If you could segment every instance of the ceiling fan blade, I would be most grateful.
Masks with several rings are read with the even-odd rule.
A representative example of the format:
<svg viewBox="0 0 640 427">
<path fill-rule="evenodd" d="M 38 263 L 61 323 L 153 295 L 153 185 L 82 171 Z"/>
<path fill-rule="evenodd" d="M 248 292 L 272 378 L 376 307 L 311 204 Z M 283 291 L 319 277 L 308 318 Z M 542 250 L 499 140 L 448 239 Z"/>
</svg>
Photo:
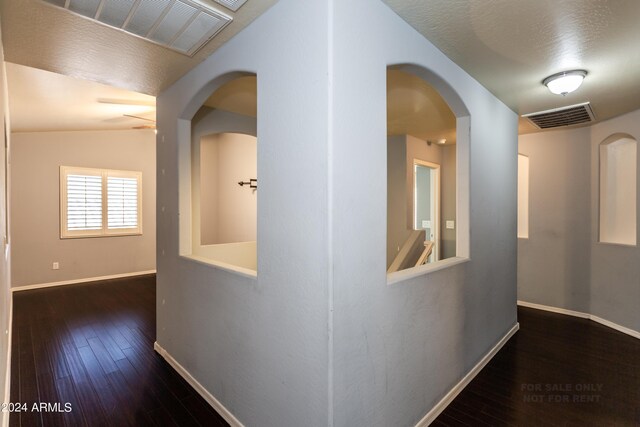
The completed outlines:
<svg viewBox="0 0 640 427">
<path fill-rule="evenodd" d="M 123 114 L 123 116 L 148 121 L 155 123 L 156 121 L 156 120 L 148 118 L 147 118 L 140 116 L 127 114 Z"/>
<path fill-rule="evenodd" d="M 97 101 L 99 103 L 111 104 L 124 105 L 136 105 L 143 106 L 156 107 L 155 101 L 134 100 L 109 98 L 98 98 Z"/>
<path fill-rule="evenodd" d="M 115 116 L 117 117 L 113 117 L 101 120 L 104 122 L 111 123 L 127 122 L 126 121 L 130 120 L 129 118 L 122 116 Z"/>
</svg>

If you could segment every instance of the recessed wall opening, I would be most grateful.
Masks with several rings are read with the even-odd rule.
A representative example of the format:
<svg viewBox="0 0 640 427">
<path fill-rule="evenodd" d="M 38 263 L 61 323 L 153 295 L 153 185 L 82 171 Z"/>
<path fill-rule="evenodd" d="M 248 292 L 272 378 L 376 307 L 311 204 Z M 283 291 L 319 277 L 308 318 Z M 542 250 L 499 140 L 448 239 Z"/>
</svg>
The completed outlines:
<svg viewBox="0 0 640 427">
<path fill-rule="evenodd" d="M 599 146 L 600 162 L 600 213 L 599 242 L 604 243 L 609 243 L 635 246 L 637 242 L 637 214 L 636 210 L 637 170 L 637 141 L 629 135 L 623 134 L 615 134 L 604 140 Z"/>
<path fill-rule="evenodd" d="M 468 240 L 458 249 L 458 219 L 459 199 L 467 197 L 466 188 L 459 183 L 457 134 L 460 126 L 468 128 L 468 117 L 458 118 L 438 90 L 424 79 L 404 68 L 390 66 L 387 70 L 387 274 L 425 265 L 434 265 L 444 260 L 461 256 L 467 256 Z M 468 215 L 463 215 L 463 236 L 468 228 Z M 468 174 L 468 163 L 463 162 L 463 175 Z M 464 143 L 465 151 L 468 144 L 468 138 Z"/>
<path fill-rule="evenodd" d="M 189 160 L 191 188 L 190 208 L 191 214 L 190 245 L 182 244 L 182 249 L 189 253 L 182 254 L 198 260 L 229 269 L 251 274 L 257 272 L 257 220 L 259 187 L 257 157 L 258 148 L 257 127 L 257 75 L 242 75 L 227 82 L 219 87 L 207 98 L 191 120 L 191 143 Z"/>
<path fill-rule="evenodd" d="M 529 157 L 518 153 L 518 184 L 517 207 L 517 238 L 529 238 Z"/>
</svg>

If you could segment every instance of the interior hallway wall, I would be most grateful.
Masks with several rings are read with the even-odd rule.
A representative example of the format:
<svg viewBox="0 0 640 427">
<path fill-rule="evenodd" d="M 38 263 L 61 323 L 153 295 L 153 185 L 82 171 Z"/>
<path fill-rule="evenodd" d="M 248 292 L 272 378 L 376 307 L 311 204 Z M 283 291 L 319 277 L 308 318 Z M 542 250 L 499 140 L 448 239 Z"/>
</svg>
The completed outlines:
<svg viewBox="0 0 640 427">
<path fill-rule="evenodd" d="M 329 287 L 332 294 L 331 316 L 333 325 L 332 408 L 334 426 L 413 426 L 516 325 L 516 243 L 517 116 L 381 2 L 376 0 L 331 1 L 332 55 L 330 180 L 332 259 Z M 431 72 L 422 73 L 461 117 L 470 116 L 468 168 L 470 175 L 458 185 L 470 185 L 470 259 L 438 271 L 412 275 L 389 284 L 384 266 L 386 259 L 386 194 L 379 189 L 386 187 L 386 72 L 388 65 L 413 64 Z"/>
<path fill-rule="evenodd" d="M 523 135 L 519 136 L 519 153 L 529 157 L 529 239 L 518 239 L 518 299 L 529 302 L 559 307 L 581 312 L 588 312 L 590 305 L 590 274 L 588 266 L 591 260 L 591 251 L 590 166 L 591 153 L 589 128 L 561 130 Z"/>
<path fill-rule="evenodd" d="M 158 344 L 245 425 L 278 426 L 414 425 L 516 325 L 516 236 L 517 116 L 378 0 L 331 1 L 321 0 L 282 0 L 158 97 Z M 449 95 L 460 93 L 456 111 L 468 109 L 471 140 L 468 181 L 471 191 L 471 257 L 447 268 L 388 285 L 386 271 L 386 193 L 379 190 L 386 187 L 386 71 L 389 64 L 416 63 L 447 79 Z M 261 176 L 258 197 L 258 268 L 255 276 L 209 264 L 180 254 L 190 236 L 191 184 L 191 118 L 206 98 L 234 71 L 256 72 L 258 84 L 258 170 Z"/>
<path fill-rule="evenodd" d="M 7 203 L 8 199 L 7 172 L 7 152 L 9 147 L 10 127 L 6 73 L 2 40 L 0 35 L 0 115 L 2 119 L 0 123 L 0 136 L 2 140 L 0 148 L 0 268 L 0 390 L 1 402 L 10 402 L 9 395 L 9 383 L 10 369 L 9 362 L 10 356 L 9 339 L 10 317 L 12 300 L 10 289 L 11 276 L 10 271 L 10 236 L 8 228 L 8 208 Z M 0 418 L 0 424 L 4 425 L 9 416 L 9 411 L 2 411 Z"/>
<path fill-rule="evenodd" d="M 327 0 L 281 0 L 158 97 L 158 211 L 157 342 L 241 422 L 248 426 L 328 426 L 329 387 L 327 368 L 329 364 L 328 290 L 327 153 L 328 93 Z M 189 233 L 199 224 L 188 221 L 196 208 L 194 170 L 189 170 L 193 154 L 192 137 L 208 134 L 214 128 L 221 132 L 250 132 L 250 124 L 258 136 L 257 275 L 244 274 L 181 255 L 190 251 Z M 194 114 L 223 81 L 216 78 L 238 70 L 257 74 L 258 121 L 231 115 L 214 120 L 215 111 L 205 113 L 213 120 L 192 119 Z"/>
<path fill-rule="evenodd" d="M 640 144 L 640 109 L 597 124 L 591 127 L 591 165 L 591 206 L 591 260 L 590 264 L 591 286 L 591 314 L 631 329 L 640 333 L 640 247 L 602 243 L 598 243 L 599 193 L 599 146 L 606 138 L 617 133 L 628 134 Z M 640 150 L 636 150 L 636 191 L 640 188 Z M 638 233 L 638 215 L 640 211 L 640 198 L 636 192 L 636 233 Z M 636 235 L 636 243 L 640 241 Z"/>
<path fill-rule="evenodd" d="M 16 133 L 12 134 L 11 203 L 11 233 L 13 237 L 12 256 L 12 287 L 16 287 L 121 274 L 155 270 L 155 237 L 156 233 L 155 212 L 155 183 L 156 179 L 155 162 L 155 135 L 153 130 L 120 130 L 112 131 L 40 132 Z M 113 236 L 109 237 L 60 239 L 60 216 L 59 167 L 66 166 L 142 171 L 142 220 L 143 234 L 138 236 Z M 52 270 L 52 262 L 59 262 L 60 270 Z"/>
<path fill-rule="evenodd" d="M 588 127 L 523 135 L 519 136 L 519 151 L 530 158 L 529 221 L 529 239 L 518 239 L 518 300 L 591 314 L 638 332 L 640 328 L 640 251 L 639 247 L 602 243 L 598 242 L 599 214 L 600 143 L 613 134 L 625 133 L 640 141 L 640 109 L 630 113 Z"/>
</svg>

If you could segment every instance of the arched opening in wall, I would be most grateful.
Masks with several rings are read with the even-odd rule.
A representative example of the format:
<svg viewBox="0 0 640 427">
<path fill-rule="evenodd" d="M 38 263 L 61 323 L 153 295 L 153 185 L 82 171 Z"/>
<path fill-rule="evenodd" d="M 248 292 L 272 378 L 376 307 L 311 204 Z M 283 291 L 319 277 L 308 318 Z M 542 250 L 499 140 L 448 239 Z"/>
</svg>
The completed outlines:
<svg viewBox="0 0 640 427">
<path fill-rule="evenodd" d="M 468 184 L 464 185 L 468 175 L 468 114 L 460 101 L 457 115 L 454 111 L 436 86 L 443 87 L 446 83 L 419 67 L 404 66 L 387 68 L 387 274 L 412 268 L 430 269 L 445 260 L 468 256 Z M 464 135 L 461 151 L 458 134 Z M 433 82 L 426 79 L 430 76 L 434 77 Z M 466 132 L 459 132 L 466 127 Z"/>
<path fill-rule="evenodd" d="M 243 75 L 227 82 L 214 91 L 204 102 L 191 121 L 191 257 L 216 265 L 243 272 L 255 272 L 257 268 L 257 227 L 258 181 L 257 153 L 258 149 L 257 128 L 257 79 L 255 75 Z"/>
<path fill-rule="evenodd" d="M 636 209 L 637 191 L 637 141 L 628 134 L 616 134 L 607 138 L 600 144 L 599 151 L 600 156 L 599 239 L 600 243 L 609 243 L 635 246 L 637 241 L 637 213 Z"/>
</svg>

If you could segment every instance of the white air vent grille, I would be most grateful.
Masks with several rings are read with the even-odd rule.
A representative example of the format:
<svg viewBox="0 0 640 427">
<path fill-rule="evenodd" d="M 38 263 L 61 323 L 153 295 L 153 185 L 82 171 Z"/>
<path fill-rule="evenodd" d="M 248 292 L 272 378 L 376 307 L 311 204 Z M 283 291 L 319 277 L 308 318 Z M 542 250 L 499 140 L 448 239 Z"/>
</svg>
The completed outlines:
<svg viewBox="0 0 640 427">
<path fill-rule="evenodd" d="M 236 11 L 248 0 L 212 0 L 219 4 L 235 12 Z"/>
<path fill-rule="evenodd" d="M 585 102 L 580 104 L 549 110 L 526 114 L 521 117 L 525 117 L 540 129 L 546 129 L 588 123 L 594 121 L 595 117 L 589 103 Z"/>
<path fill-rule="evenodd" d="M 47 3 L 64 8 L 79 15 L 112 27 L 123 30 L 144 39 L 187 55 L 192 56 L 213 37 L 232 21 L 232 18 L 199 2 L 186 0 L 42 0 Z M 229 0 L 222 0 L 217 3 L 236 11 L 246 0 L 233 1 Z M 228 3 L 237 8 L 230 7 Z"/>
</svg>

